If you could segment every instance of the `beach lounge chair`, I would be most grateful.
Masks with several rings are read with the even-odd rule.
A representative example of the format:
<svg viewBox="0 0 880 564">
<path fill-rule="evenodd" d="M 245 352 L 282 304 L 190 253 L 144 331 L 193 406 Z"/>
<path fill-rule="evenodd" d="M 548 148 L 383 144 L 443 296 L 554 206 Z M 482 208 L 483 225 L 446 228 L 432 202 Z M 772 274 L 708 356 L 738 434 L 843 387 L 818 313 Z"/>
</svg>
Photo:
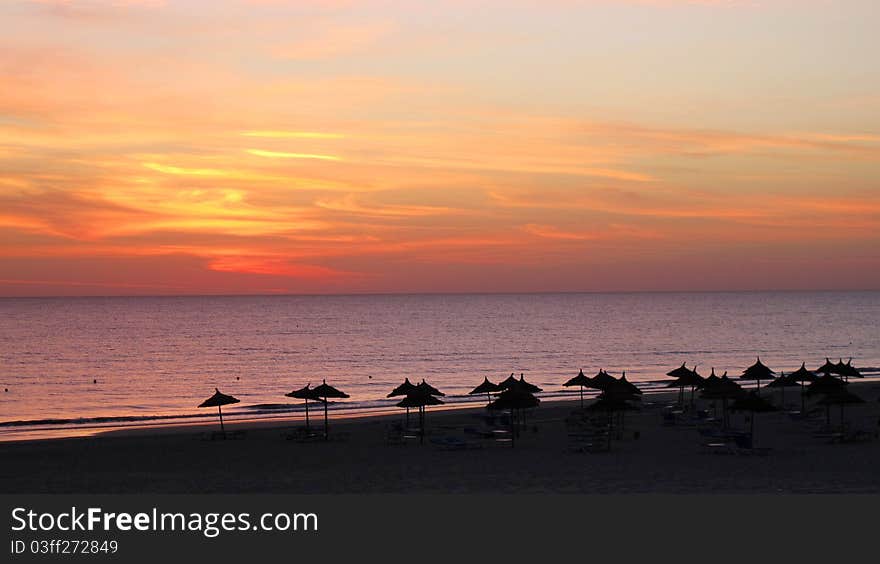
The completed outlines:
<svg viewBox="0 0 880 564">
<path fill-rule="evenodd" d="M 736 446 L 732 442 L 721 440 L 710 441 L 702 443 L 701 448 L 701 454 L 722 454 L 731 455 L 736 454 Z"/>
</svg>

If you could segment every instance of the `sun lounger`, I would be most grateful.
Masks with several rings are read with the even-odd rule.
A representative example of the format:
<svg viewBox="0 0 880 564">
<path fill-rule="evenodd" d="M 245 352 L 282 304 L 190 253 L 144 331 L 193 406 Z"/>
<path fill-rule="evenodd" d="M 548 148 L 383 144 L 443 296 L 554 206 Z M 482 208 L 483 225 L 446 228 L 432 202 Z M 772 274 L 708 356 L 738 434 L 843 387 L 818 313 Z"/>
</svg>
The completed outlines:
<svg viewBox="0 0 880 564">
<path fill-rule="evenodd" d="M 735 445 L 729 442 L 721 441 L 711 441 L 709 442 L 703 442 L 701 450 L 701 454 L 720 454 L 731 455 L 736 454 L 736 449 Z"/>
</svg>

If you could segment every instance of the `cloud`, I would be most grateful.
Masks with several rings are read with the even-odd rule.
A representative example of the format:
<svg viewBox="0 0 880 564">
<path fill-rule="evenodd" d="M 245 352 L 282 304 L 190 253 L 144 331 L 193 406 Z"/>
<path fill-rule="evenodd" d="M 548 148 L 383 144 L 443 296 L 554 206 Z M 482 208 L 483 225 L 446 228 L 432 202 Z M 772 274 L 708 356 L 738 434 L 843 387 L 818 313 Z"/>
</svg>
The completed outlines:
<svg viewBox="0 0 880 564">
<path fill-rule="evenodd" d="M 257 149 L 246 149 L 245 152 L 252 155 L 269 158 L 294 159 L 309 159 L 314 160 L 337 161 L 343 160 L 340 156 L 303 153 L 297 153 L 276 151 L 272 151 Z"/>
</svg>

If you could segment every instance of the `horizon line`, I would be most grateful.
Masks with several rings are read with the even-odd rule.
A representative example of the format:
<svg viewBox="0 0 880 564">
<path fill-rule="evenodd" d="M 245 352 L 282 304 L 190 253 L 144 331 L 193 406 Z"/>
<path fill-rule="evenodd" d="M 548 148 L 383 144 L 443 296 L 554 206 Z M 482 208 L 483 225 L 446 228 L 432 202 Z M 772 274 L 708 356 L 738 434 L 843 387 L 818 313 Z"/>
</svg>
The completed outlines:
<svg viewBox="0 0 880 564">
<path fill-rule="evenodd" d="M 44 295 L 0 295 L 0 299 L 6 300 L 15 299 L 117 298 L 188 298 L 221 297 L 302 297 L 415 296 L 477 296 L 500 295 L 572 295 L 595 294 L 705 294 L 789 293 L 865 293 L 880 292 L 880 288 L 844 289 L 733 289 L 679 290 L 614 290 L 528 291 L 410 291 L 376 292 L 298 293 L 294 292 L 286 293 L 193 293 L 171 294 L 66 294 Z"/>
</svg>

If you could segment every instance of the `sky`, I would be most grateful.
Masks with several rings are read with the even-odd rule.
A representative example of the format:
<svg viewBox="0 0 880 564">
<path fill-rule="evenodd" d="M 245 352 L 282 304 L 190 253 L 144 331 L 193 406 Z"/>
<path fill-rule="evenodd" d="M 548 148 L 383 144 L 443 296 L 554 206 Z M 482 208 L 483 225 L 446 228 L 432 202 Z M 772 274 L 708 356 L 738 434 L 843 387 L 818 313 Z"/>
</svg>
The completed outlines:
<svg viewBox="0 0 880 564">
<path fill-rule="evenodd" d="M 874 0 L 506 0 L 502 1 L 188 0 L 8 0 L 0 3 L 0 296 L 174 294 L 880 289 L 880 5 Z"/>
</svg>

